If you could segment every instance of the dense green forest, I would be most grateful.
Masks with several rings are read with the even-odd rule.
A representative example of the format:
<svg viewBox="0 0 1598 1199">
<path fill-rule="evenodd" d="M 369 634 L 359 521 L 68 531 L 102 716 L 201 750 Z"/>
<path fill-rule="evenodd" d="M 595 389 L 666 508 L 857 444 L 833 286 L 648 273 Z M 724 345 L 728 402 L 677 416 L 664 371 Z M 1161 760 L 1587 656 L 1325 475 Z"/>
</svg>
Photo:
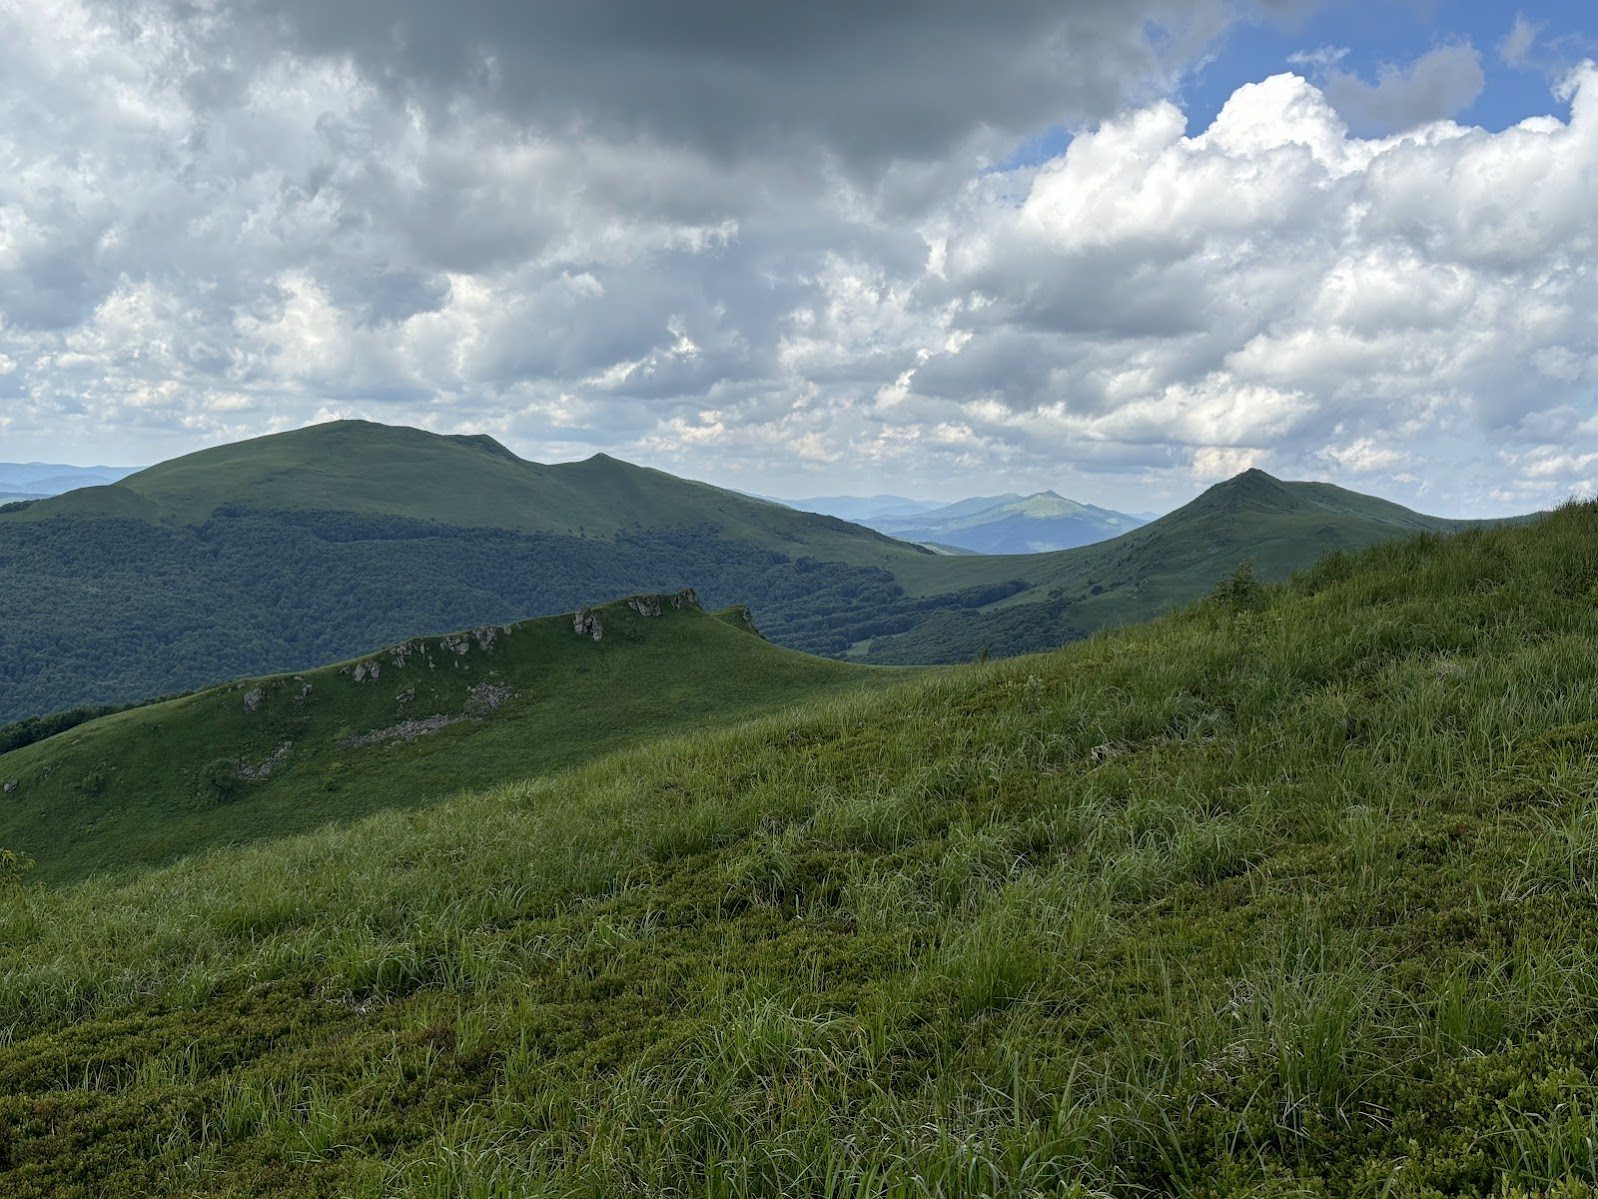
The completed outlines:
<svg viewBox="0 0 1598 1199">
<path fill-rule="evenodd" d="M 957 592 L 914 598 L 884 569 L 791 555 L 720 535 L 713 527 L 622 531 L 609 538 L 471 528 L 393 516 L 226 507 L 198 526 L 72 516 L 0 527 L 0 722 L 71 706 L 116 704 L 258 673 L 305 669 L 425 633 L 559 612 L 633 593 L 695 587 L 709 607 L 747 604 L 770 639 L 794 649 L 837 656 L 858 640 L 905 630 L 930 610 L 976 607 L 1017 591 L 1024 583 L 982 583 Z"/>
</svg>

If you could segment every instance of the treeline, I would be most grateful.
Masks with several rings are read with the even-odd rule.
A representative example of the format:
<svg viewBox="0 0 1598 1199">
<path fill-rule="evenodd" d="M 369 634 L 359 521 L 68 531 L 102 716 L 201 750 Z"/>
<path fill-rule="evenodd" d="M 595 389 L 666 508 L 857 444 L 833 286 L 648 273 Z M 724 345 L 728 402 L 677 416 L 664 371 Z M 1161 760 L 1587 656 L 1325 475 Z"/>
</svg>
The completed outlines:
<svg viewBox="0 0 1598 1199">
<path fill-rule="evenodd" d="M 763 632 L 774 642 L 818 654 L 839 655 L 856 641 L 906 631 L 935 612 L 975 607 L 1026 586 L 1022 580 L 950 595 L 909 599 L 887 571 L 788 555 L 722 536 L 712 527 L 628 532 L 611 539 L 468 528 L 390 516 L 227 508 L 199 526 L 168 526 L 123 519 L 64 517 L 34 523 L 0 522 L 0 722 L 71 708 L 100 708 L 255 674 L 303 669 L 350 657 L 417 635 L 552 614 L 628 594 L 696 587 L 708 609 L 736 603 L 750 605 Z"/>
</svg>

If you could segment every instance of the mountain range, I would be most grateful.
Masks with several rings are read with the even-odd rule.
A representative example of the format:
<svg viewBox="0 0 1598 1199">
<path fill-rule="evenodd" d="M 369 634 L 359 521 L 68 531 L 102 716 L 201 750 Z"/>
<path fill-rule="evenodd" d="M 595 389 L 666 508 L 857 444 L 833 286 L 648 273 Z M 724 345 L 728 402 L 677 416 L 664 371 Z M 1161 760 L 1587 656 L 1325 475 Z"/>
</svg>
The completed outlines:
<svg viewBox="0 0 1598 1199">
<path fill-rule="evenodd" d="M 1050 648 L 1108 625 L 1139 620 L 1202 595 L 1250 559 L 1264 578 L 1280 578 L 1332 550 L 1356 548 L 1419 530 L 1453 531 L 1467 526 L 1323 484 L 1284 483 L 1254 470 L 1211 489 L 1187 506 L 1119 537 L 1071 550 L 1023 555 L 947 556 L 834 517 L 807 513 L 599 455 L 581 462 L 547 466 L 522 460 L 488 437 L 454 437 L 346 420 L 211 449 L 142 470 L 118 482 L 0 509 L 0 721 L 76 706 L 116 704 L 256 674 L 303 670 L 441 629 L 507 623 L 624 595 L 696 588 L 710 608 L 746 604 L 769 639 L 788 648 L 873 663 L 937 663 Z"/>
<path fill-rule="evenodd" d="M 139 468 L 105 466 L 79 467 L 57 464 L 31 463 L 0 463 L 0 501 L 35 498 L 44 498 L 82 487 L 109 485 L 133 473 Z"/>
<path fill-rule="evenodd" d="M 997 554 L 1025 554 L 1073 548 L 1116 536 L 1148 522 L 1148 518 L 1133 516 L 1070 500 L 1049 491 L 1027 496 L 1016 494 L 970 498 L 948 503 L 913 500 L 898 496 L 834 497 L 782 501 L 800 509 L 834 515 L 941 552 Z"/>
</svg>

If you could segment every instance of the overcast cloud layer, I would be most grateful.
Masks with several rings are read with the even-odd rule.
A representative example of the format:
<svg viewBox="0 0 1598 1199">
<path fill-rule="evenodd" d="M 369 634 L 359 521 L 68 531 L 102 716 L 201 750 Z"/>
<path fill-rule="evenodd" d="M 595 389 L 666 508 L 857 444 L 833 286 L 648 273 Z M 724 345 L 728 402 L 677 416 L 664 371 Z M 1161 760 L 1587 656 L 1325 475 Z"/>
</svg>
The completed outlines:
<svg viewBox="0 0 1598 1199">
<path fill-rule="evenodd" d="M 766 6 L 614 0 L 585 4 L 311 2 L 158 6 L 0 2 L 0 459 L 145 460 L 339 414 L 496 435 L 526 456 L 552 461 L 604 450 L 678 472 L 768 493 L 1058 491 L 1129 510 L 1163 507 L 1244 466 L 1336 481 L 1446 513 L 1517 512 L 1592 488 L 1598 477 L 1598 204 L 1598 68 L 1569 73 L 1543 116 L 1494 133 L 1449 122 L 1484 86 L 1479 52 L 1453 43 L 1365 80 L 1328 54 L 1239 87 L 1211 126 L 1191 129 L 1171 95 L 1217 37 L 1257 10 L 1165 0 Z M 1020 149 L 1059 125 L 1080 130 L 1060 157 L 1016 167 Z M 1534 55 L 1536 30 L 1506 20 L 1504 54 Z"/>
</svg>

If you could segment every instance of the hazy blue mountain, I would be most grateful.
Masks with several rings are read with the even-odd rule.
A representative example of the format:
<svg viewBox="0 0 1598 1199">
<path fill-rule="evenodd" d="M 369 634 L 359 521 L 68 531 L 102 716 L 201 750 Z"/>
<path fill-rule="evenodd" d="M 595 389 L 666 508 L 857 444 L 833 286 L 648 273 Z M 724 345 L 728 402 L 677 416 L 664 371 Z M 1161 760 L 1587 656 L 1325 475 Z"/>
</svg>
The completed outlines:
<svg viewBox="0 0 1598 1199">
<path fill-rule="evenodd" d="M 940 510 L 945 506 L 937 501 L 919 500 L 893 495 L 861 496 L 827 496 L 775 501 L 800 510 L 822 514 L 873 527 L 873 522 L 885 518 L 905 518 Z"/>
<path fill-rule="evenodd" d="M 80 467 L 47 463 L 0 463 L 0 495 L 9 498 L 36 498 L 56 495 L 84 487 L 110 485 L 134 473 L 141 468 L 105 466 Z"/>
<path fill-rule="evenodd" d="M 1012 495 L 968 499 L 918 516 L 877 519 L 866 523 L 882 532 L 908 541 L 945 545 L 988 554 L 1038 553 L 1074 548 L 1121 535 L 1147 523 L 1138 517 L 1070 500 L 1050 491 L 1024 497 Z"/>
</svg>

